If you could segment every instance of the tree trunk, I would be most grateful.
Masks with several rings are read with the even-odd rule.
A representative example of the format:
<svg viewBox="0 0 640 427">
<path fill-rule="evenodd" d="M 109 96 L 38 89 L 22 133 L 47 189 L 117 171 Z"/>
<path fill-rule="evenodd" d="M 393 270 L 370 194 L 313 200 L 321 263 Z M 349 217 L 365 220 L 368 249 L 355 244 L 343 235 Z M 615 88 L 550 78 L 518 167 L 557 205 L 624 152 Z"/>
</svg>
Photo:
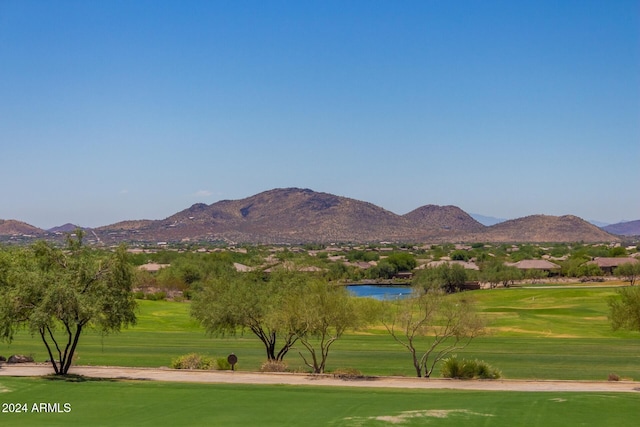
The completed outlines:
<svg viewBox="0 0 640 427">
<path fill-rule="evenodd" d="M 58 366 L 54 358 L 50 347 L 46 339 L 45 334 L 45 330 L 44 328 L 40 328 L 39 332 L 41 336 L 41 338 L 46 347 L 47 351 L 49 355 L 49 360 L 52 365 L 54 369 L 55 374 L 59 374 L 59 371 Z"/>
<path fill-rule="evenodd" d="M 80 324 L 77 326 L 72 345 L 69 351 L 66 355 L 66 360 L 63 368 L 61 372 L 62 375 L 66 375 L 70 369 L 73 358 L 82 330 L 83 326 Z"/>
<path fill-rule="evenodd" d="M 417 358 L 415 351 L 414 349 L 411 353 L 412 353 L 412 357 L 414 366 L 416 370 L 416 374 L 418 378 L 422 377 L 422 368 L 420 363 Z"/>
</svg>

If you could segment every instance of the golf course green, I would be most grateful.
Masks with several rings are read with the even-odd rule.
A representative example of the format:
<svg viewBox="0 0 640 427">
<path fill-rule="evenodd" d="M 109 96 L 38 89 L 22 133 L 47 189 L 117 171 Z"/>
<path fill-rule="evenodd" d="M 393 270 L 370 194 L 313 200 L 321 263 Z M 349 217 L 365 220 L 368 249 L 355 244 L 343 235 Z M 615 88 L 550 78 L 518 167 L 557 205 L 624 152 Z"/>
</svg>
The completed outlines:
<svg viewBox="0 0 640 427">
<path fill-rule="evenodd" d="M 37 378 L 18 378 L 2 377 L 0 381 L 0 401 L 7 411 L 0 412 L 0 425 L 240 425 L 340 425 L 349 426 L 398 424 L 405 425 L 559 425 L 631 425 L 640 413 L 640 393 L 496 392 L 437 390 L 358 389 L 338 387 L 196 384 L 91 379 L 75 382 Z M 615 288 L 594 288 L 560 289 L 499 289 L 468 292 L 468 296 L 475 299 L 487 323 L 487 333 L 456 354 L 460 357 L 480 359 L 500 370 L 505 379 L 545 379 L 606 381 L 612 372 L 624 380 L 638 380 L 640 376 L 640 336 L 638 332 L 612 331 L 607 318 L 609 298 L 615 295 Z M 189 315 L 189 302 L 139 301 L 137 325 L 114 335 L 104 336 L 88 331 L 81 339 L 75 364 L 150 367 L 169 366 L 175 357 L 194 352 L 218 358 L 234 353 L 238 356 L 238 370 L 257 371 L 265 359 L 264 350 L 258 339 L 248 332 L 231 337 L 209 337 Z M 329 356 L 327 370 L 356 369 L 366 375 L 413 376 L 410 355 L 387 334 L 382 325 L 373 325 L 367 329 L 348 333 L 335 343 Z M 29 354 L 41 363 L 47 357 L 39 339 L 22 330 L 11 344 L 0 344 L 0 355 Z M 307 372 L 296 350 L 285 357 L 291 371 Z M 56 412 L 34 412 L 33 405 L 43 402 Z M 17 404 L 28 411 L 16 413 Z"/>
</svg>

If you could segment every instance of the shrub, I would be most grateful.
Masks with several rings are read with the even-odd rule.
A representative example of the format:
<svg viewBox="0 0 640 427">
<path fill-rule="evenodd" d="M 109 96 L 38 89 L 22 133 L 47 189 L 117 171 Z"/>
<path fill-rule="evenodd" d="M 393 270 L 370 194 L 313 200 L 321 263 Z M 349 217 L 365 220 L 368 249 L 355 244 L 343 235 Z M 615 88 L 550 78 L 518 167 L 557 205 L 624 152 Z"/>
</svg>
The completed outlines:
<svg viewBox="0 0 640 427">
<path fill-rule="evenodd" d="M 164 300 L 166 299 L 166 293 L 163 291 L 159 291 L 157 292 L 146 294 L 146 299 L 149 300 L 153 301 Z"/>
<path fill-rule="evenodd" d="M 616 374 L 614 373 L 610 373 L 608 376 L 608 381 L 620 381 L 620 377 Z"/>
<path fill-rule="evenodd" d="M 465 379 L 496 379 L 501 377 L 501 374 L 499 370 L 493 368 L 484 361 L 474 360 L 458 360 L 456 356 L 452 356 L 452 357 L 445 359 L 442 366 L 441 373 L 444 378 Z"/>
<path fill-rule="evenodd" d="M 140 291 L 137 291 L 133 293 L 135 299 L 139 299 L 142 300 L 146 297 L 145 296 L 144 292 Z"/>
<path fill-rule="evenodd" d="M 476 377 L 476 373 L 478 368 L 478 363 L 474 360 L 465 360 L 463 359 L 460 365 L 460 379 L 472 379 Z"/>
<path fill-rule="evenodd" d="M 442 376 L 446 378 L 461 378 L 461 362 L 457 359 L 458 358 L 454 356 L 444 359 L 441 371 Z"/>
<path fill-rule="evenodd" d="M 483 361 L 476 361 L 477 364 L 476 367 L 475 377 L 481 379 L 497 379 L 501 377 L 501 372 L 496 369 L 491 367 L 490 365 Z"/>
<path fill-rule="evenodd" d="M 288 365 L 285 363 L 281 361 L 268 360 L 261 365 L 260 371 L 263 372 L 287 372 L 288 370 Z"/>
<path fill-rule="evenodd" d="M 214 362 L 212 358 L 195 353 L 191 353 L 181 356 L 180 356 L 172 361 L 171 366 L 174 369 L 191 369 L 210 370 L 214 369 Z"/>
<path fill-rule="evenodd" d="M 224 358 L 217 358 L 215 361 L 215 369 L 222 370 L 230 370 L 232 369 L 231 365 L 226 358 L 222 357 Z"/>
</svg>

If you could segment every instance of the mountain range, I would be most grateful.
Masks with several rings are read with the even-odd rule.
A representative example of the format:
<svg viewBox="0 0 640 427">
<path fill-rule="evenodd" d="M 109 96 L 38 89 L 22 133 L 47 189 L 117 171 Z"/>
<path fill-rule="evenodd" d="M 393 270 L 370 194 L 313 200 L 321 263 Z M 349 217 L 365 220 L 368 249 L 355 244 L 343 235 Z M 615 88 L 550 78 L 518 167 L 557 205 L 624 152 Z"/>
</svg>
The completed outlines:
<svg viewBox="0 0 640 427">
<path fill-rule="evenodd" d="M 618 241 L 619 237 L 599 228 L 580 218 L 571 215 L 561 216 L 535 215 L 506 221 L 487 227 L 456 206 L 425 205 L 401 216 L 370 203 L 332 194 L 297 188 L 283 188 L 266 191 L 240 200 L 223 200 L 209 205 L 198 203 L 163 220 L 132 220 L 90 229 L 87 238 L 107 244 L 122 242 L 210 242 L 278 244 L 346 242 L 362 243 L 387 241 L 396 242 L 606 242 Z M 22 222 L 10 220 L 0 220 L 0 235 L 40 238 L 60 236 L 74 228 L 69 223 L 48 232 Z"/>
</svg>

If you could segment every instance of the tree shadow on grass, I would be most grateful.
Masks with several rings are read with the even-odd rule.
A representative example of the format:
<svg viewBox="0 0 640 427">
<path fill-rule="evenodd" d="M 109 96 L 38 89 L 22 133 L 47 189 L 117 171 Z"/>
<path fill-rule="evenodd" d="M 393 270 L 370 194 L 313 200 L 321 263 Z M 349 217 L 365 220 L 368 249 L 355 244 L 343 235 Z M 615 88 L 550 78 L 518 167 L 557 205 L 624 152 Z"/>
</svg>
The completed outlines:
<svg viewBox="0 0 640 427">
<path fill-rule="evenodd" d="M 109 378 L 91 377 L 87 377 L 82 375 L 74 374 L 59 375 L 55 374 L 50 374 L 42 377 L 43 379 L 53 381 L 60 381 L 77 383 L 86 382 L 117 382 L 122 381 L 119 379 Z"/>
</svg>

